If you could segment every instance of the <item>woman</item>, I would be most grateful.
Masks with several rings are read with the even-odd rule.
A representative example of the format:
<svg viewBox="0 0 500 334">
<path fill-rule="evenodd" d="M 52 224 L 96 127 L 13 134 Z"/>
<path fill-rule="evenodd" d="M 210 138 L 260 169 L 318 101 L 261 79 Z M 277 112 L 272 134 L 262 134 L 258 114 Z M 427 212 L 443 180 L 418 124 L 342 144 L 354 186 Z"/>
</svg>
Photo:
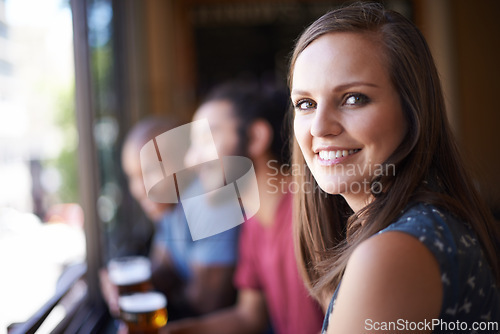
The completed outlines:
<svg viewBox="0 0 500 334">
<path fill-rule="evenodd" d="M 295 233 L 298 262 L 307 286 L 327 310 L 323 329 L 329 333 L 406 332 L 450 332 L 467 329 L 470 333 L 475 329 L 498 332 L 500 319 L 500 273 L 498 252 L 500 241 L 500 233 L 463 166 L 448 124 L 439 78 L 427 44 L 418 29 L 400 14 L 383 9 L 379 4 L 354 5 L 327 13 L 306 29 L 296 44 L 291 60 L 289 82 L 294 112 L 293 164 L 306 167 L 296 180 L 304 191 L 295 198 Z"/>
</svg>

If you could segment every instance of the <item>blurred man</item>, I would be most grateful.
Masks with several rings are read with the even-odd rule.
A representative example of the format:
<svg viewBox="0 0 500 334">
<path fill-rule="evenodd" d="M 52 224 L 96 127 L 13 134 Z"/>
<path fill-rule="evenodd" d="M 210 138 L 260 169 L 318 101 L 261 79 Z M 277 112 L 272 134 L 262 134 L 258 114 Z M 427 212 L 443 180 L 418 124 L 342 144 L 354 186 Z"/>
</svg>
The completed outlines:
<svg viewBox="0 0 500 334">
<path fill-rule="evenodd" d="M 170 204 L 160 203 L 150 200 L 147 196 L 144 184 L 139 153 L 142 147 L 151 139 L 179 125 L 168 119 L 155 117 L 144 120 L 133 127 L 126 138 L 122 151 L 122 165 L 128 180 L 130 192 L 140 205 L 144 212 L 155 224 L 155 234 L 150 254 L 152 265 L 152 281 L 155 289 L 164 293 L 168 297 L 169 318 L 174 319 L 192 315 L 203 314 L 234 303 L 234 290 L 230 285 L 236 260 L 238 236 L 239 232 L 237 228 L 229 230 L 223 233 L 198 241 L 192 240 L 181 204 Z M 109 306 L 111 313 L 115 315 L 119 315 L 117 287 L 110 282 L 106 270 L 102 270 L 100 275 L 103 294 Z M 185 143 L 173 143 L 178 146 Z M 184 157 L 175 157 L 180 160 Z"/>
<path fill-rule="evenodd" d="M 239 257 L 234 282 L 238 292 L 237 302 L 235 306 L 197 319 L 193 318 L 167 324 L 164 332 L 173 334 L 190 333 L 261 333 L 271 326 L 276 334 L 298 334 L 319 333 L 322 321 L 322 313 L 319 307 L 309 296 L 299 276 L 295 260 L 292 233 L 291 194 L 279 191 L 287 181 L 285 177 L 278 177 L 274 166 L 279 166 L 282 145 L 280 131 L 286 107 L 286 97 L 278 94 L 265 96 L 254 87 L 232 83 L 217 88 L 209 95 L 196 112 L 194 121 L 207 118 L 219 156 L 240 155 L 248 157 L 252 160 L 257 178 L 260 200 L 260 209 L 256 215 L 242 225 L 239 249 Z M 194 140 L 186 158 L 192 163 L 206 151 L 204 143 Z M 271 180 L 270 176 L 277 176 Z"/>
</svg>

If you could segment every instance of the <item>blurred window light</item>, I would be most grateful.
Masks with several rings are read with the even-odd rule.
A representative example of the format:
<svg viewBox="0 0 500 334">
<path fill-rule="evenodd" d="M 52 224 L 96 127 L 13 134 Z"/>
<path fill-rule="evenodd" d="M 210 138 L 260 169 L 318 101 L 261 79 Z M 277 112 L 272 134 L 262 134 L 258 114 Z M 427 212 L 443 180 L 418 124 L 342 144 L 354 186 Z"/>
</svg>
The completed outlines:
<svg viewBox="0 0 500 334">
<path fill-rule="evenodd" d="M 0 22 L 0 37 L 2 37 L 7 38 L 8 36 L 8 29 L 7 25 L 3 22 Z"/>
<path fill-rule="evenodd" d="M 0 0 L 0 185 L 0 270 L 9 274 L 0 276 L 0 334 L 5 334 L 9 325 L 26 321 L 55 293 L 57 280 L 66 267 L 85 258 L 85 240 L 83 230 L 83 214 L 78 204 L 77 143 L 74 98 L 74 79 L 72 18 L 68 0 Z"/>
<path fill-rule="evenodd" d="M 0 59 L 0 74 L 5 75 L 11 75 L 12 73 L 12 64 L 2 59 Z M 1 34 L 1 30 L 0 32 Z"/>
</svg>

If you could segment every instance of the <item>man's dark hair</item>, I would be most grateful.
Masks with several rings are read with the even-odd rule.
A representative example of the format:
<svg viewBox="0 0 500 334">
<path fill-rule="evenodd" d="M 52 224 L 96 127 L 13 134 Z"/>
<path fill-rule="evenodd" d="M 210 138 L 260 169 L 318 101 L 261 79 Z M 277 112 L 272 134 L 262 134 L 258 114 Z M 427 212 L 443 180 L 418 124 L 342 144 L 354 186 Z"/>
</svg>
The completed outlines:
<svg viewBox="0 0 500 334">
<path fill-rule="evenodd" d="M 271 145 L 271 151 L 275 158 L 281 163 L 284 161 L 284 146 L 285 134 L 284 119 L 288 104 L 288 97 L 285 91 L 275 88 L 269 88 L 263 89 L 256 84 L 238 81 L 231 81 L 217 86 L 203 99 L 203 103 L 218 101 L 227 101 L 233 105 L 233 112 L 238 121 L 238 133 L 241 140 L 239 148 L 241 152 L 246 152 L 249 138 L 248 134 L 248 130 L 251 124 L 260 119 L 267 121 L 271 126 L 273 133 L 273 137 Z"/>
</svg>

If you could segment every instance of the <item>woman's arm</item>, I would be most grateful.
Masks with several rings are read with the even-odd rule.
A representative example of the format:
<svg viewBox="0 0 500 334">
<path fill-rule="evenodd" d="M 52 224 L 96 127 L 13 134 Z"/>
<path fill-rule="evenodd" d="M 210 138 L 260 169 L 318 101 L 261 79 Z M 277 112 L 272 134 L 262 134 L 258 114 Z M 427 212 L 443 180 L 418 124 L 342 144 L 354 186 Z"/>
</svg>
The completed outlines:
<svg viewBox="0 0 500 334">
<path fill-rule="evenodd" d="M 339 333 L 431 333 L 429 326 L 425 327 L 425 320 L 430 322 L 439 316 L 442 303 L 443 293 L 442 289 L 441 276 L 438 264 L 431 252 L 417 239 L 405 233 L 392 231 L 380 234 L 372 237 L 361 244 L 354 251 L 348 263 L 335 304 L 334 310 L 330 317 L 328 334 Z M 420 326 L 421 330 L 409 330 L 409 322 Z"/>
</svg>

